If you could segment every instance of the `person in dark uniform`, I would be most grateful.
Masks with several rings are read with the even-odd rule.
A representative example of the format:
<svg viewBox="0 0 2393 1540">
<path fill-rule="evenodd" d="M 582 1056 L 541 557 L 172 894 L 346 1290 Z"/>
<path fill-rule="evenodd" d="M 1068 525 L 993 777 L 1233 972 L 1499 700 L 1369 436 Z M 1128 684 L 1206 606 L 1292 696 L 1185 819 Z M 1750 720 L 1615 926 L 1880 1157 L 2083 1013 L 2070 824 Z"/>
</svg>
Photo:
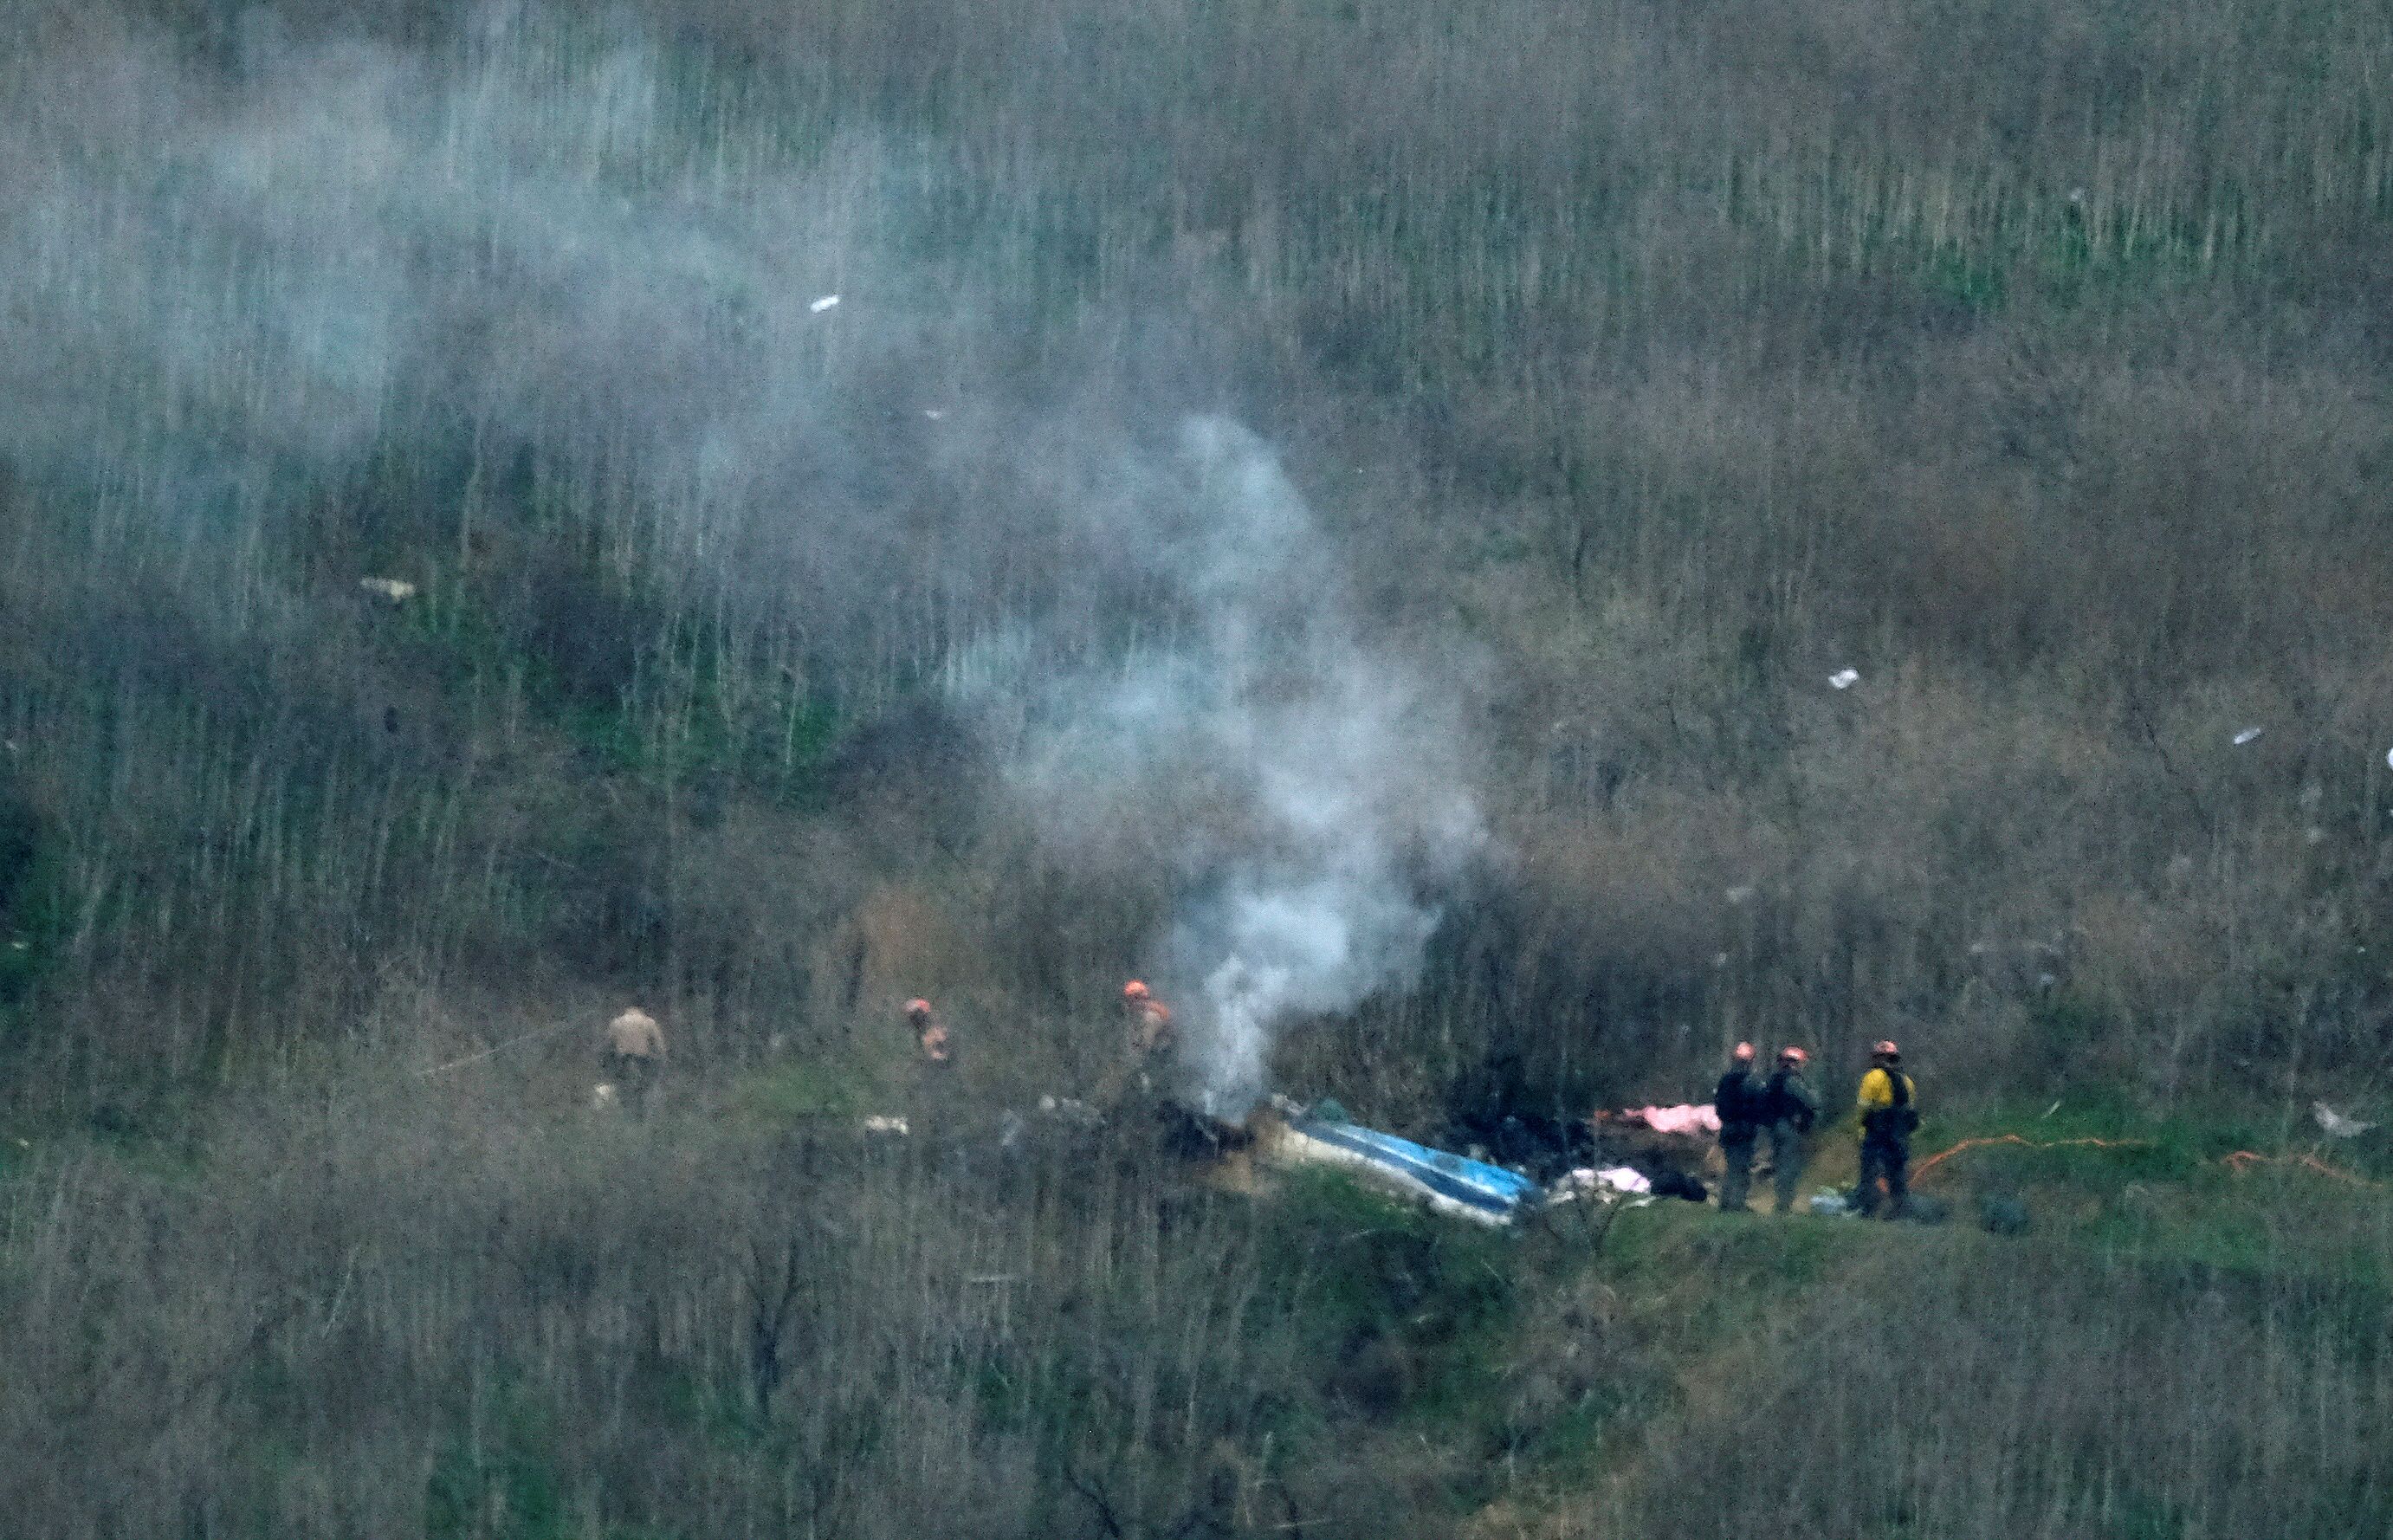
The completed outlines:
<svg viewBox="0 0 2393 1540">
<path fill-rule="evenodd" d="M 1717 1085 L 1712 1103 L 1720 1120 L 1719 1141 L 1726 1166 L 1719 1203 L 1722 1212 L 1746 1211 L 1753 1157 L 1762 1121 L 1761 1088 L 1752 1074 L 1757 1051 L 1751 1042 L 1739 1042 L 1733 1051 L 1731 1064 Z"/>
<path fill-rule="evenodd" d="M 1793 1212 L 1806 1156 L 1805 1139 L 1816 1121 L 1819 1103 L 1803 1077 L 1809 1055 L 1800 1047 L 1789 1046 L 1781 1049 L 1775 1067 L 1762 1090 L 1763 1123 L 1768 1135 L 1777 1213 L 1783 1215 Z"/>
</svg>

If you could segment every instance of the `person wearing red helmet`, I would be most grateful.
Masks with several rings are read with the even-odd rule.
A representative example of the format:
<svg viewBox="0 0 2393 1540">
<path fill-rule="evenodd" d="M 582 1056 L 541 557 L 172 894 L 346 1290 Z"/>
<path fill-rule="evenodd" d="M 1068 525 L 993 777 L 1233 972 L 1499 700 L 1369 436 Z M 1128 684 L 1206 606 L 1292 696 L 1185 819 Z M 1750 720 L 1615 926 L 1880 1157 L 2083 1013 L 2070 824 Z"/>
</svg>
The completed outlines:
<svg viewBox="0 0 2393 1540">
<path fill-rule="evenodd" d="M 935 1014 L 927 999 L 917 998 L 907 1001 L 905 1011 L 909 1025 L 915 1033 L 923 1060 L 929 1064 L 944 1064 L 949 1062 L 949 1036 L 948 1028 Z"/>
<path fill-rule="evenodd" d="M 1123 986 L 1122 996 L 1129 1021 L 1129 1039 L 1134 1057 L 1143 1060 L 1157 1053 L 1166 1051 L 1172 1046 L 1174 1035 L 1170 1009 L 1155 998 L 1144 982 L 1133 979 Z"/>
<path fill-rule="evenodd" d="M 1740 1042 L 1733 1048 L 1730 1065 L 1717 1084 L 1713 1103 L 1720 1121 L 1719 1140 L 1725 1167 L 1719 1205 L 1722 1212 L 1746 1212 L 1755 1147 L 1762 1122 L 1761 1089 L 1752 1074 L 1757 1051 L 1751 1042 Z"/>
<path fill-rule="evenodd" d="M 1803 1077 L 1809 1056 L 1799 1046 L 1782 1047 L 1774 1069 L 1761 1090 L 1765 1126 L 1769 1139 L 1777 1215 L 1792 1213 L 1806 1156 L 1805 1139 L 1816 1121 L 1819 1103 Z"/>
<path fill-rule="evenodd" d="M 1911 1137 L 1919 1125 L 1916 1084 L 1901 1067 L 1901 1052 L 1892 1040 L 1880 1040 L 1873 1047 L 1873 1066 L 1862 1078 L 1856 1098 L 1861 1116 L 1860 1180 L 1851 1203 L 1865 1217 L 1877 1212 L 1879 1182 L 1885 1183 L 1889 1219 L 1901 1218 L 1907 1203 L 1907 1173 Z"/>
</svg>

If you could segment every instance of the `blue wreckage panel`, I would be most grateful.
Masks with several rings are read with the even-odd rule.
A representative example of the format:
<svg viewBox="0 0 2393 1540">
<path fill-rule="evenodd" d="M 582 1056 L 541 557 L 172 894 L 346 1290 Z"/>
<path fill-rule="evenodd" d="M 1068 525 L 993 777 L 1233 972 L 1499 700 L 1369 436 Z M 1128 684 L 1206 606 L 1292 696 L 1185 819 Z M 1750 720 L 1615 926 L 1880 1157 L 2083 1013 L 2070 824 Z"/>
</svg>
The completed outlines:
<svg viewBox="0 0 2393 1540">
<path fill-rule="evenodd" d="M 1291 1133 L 1315 1146 L 1320 1156 L 1366 1175 L 1377 1175 L 1397 1188 L 1427 1197 L 1434 1207 L 1489 1223 L 1503 1224 L 1540 1194 L 1536 1183 L 1517 1173 L 1350 1124 L 1300 1118 L 1289 1124 Z"/>
</svg>

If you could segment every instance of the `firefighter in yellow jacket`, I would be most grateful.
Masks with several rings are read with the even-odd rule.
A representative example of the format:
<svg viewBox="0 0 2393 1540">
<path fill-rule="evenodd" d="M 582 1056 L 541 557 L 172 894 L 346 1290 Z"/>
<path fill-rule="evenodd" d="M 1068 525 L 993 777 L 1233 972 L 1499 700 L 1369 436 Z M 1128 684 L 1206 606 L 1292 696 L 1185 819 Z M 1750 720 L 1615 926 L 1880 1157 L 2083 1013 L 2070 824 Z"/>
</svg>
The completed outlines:
<svg viewBox="0 0 2393 1540">
<path fill-rule="evenodd" d="M 1919 1124 L 1916 1084 L 1901 1067 L 1901 1053 L 1894 1041 L 1881 1040 L 1873 1047 L 1873 1067 L 1862 1077 L 1856 1100 L 1861 1117 L 1860 1179 L 1850 1202 L 1864 1216 L 1875 1215 L 1878 1207 L 1878 1185 L 1882 1179 L 1886 1189 L 1889 1219 L 1902 1217 L 1907 1198 L 1907 1175 L 1911 1136 Z"/>
</svg>

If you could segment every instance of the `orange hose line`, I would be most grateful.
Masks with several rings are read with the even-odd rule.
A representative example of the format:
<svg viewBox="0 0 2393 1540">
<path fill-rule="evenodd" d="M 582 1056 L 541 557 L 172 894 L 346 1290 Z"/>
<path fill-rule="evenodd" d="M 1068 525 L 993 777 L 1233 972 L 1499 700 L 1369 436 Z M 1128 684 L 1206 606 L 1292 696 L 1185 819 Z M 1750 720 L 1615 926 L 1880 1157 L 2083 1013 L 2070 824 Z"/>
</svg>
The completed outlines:
<svg viewBox="0 0 2393 1540">
<path fill-rule="evenodd" d="M 2091 1137 L 2067 1139 L 2048 1142 L 2032 1142 L 2017 1134 L 2004 1135 L 1965 1140 L 1920 1163 L 1912 1172 L 1912 1180 L 1916 1181 L 1936 1166 L 1949 1157 L 1970 1148 L 1995 1145 L 2013 1145 L 2034 1149 L 2046 1149 L 2073 1146 L 2093 1146 L 2106 1148 L 2126 1148 L 2148 1147 L 2153 1142 L 2149 1140 L 2108 1140 Z"/>
<path fill-rule="evenodd" d="M 2256 1165 L 2282 1162 L 2295 1162 L 2319 1174 L 2361 1186 L 2375 1187 L 2385 1184 L 2353 1172 L 2337 1168 L 2310 1154 L 2268 1155 L 2248 1151 L 2236 1151 L 2221 1158 L 2220 1163 L 2238 1174 L 2245 1173 Z"/>
<path fill-rule="evenodd" d="M 2090 1137 L 2035 1142 L 2015 1133 L 1966 1140 L 1919 1163 L 1911 1175 L 1915 1182 L 1948 1157 L 1974 1147 L 2009 1145 L 2035 1149 L 2047 1149 L 2070 1146 L 2090 1146 L 2105 1148 L 2151 1147 L 2152 1140 L 2108 1140 Z M 2378 1187 L 2386 1184 L 2334 1166 L 2308 1153 L 2269 1155 L 2249 1151 L 2237 1151 L 2220 1158 L 2219 1164 L 2241 1175 L 2260 1164 L 2295 1163 L 2323 1176 L 2361 1186 Z"/>
</svg>

